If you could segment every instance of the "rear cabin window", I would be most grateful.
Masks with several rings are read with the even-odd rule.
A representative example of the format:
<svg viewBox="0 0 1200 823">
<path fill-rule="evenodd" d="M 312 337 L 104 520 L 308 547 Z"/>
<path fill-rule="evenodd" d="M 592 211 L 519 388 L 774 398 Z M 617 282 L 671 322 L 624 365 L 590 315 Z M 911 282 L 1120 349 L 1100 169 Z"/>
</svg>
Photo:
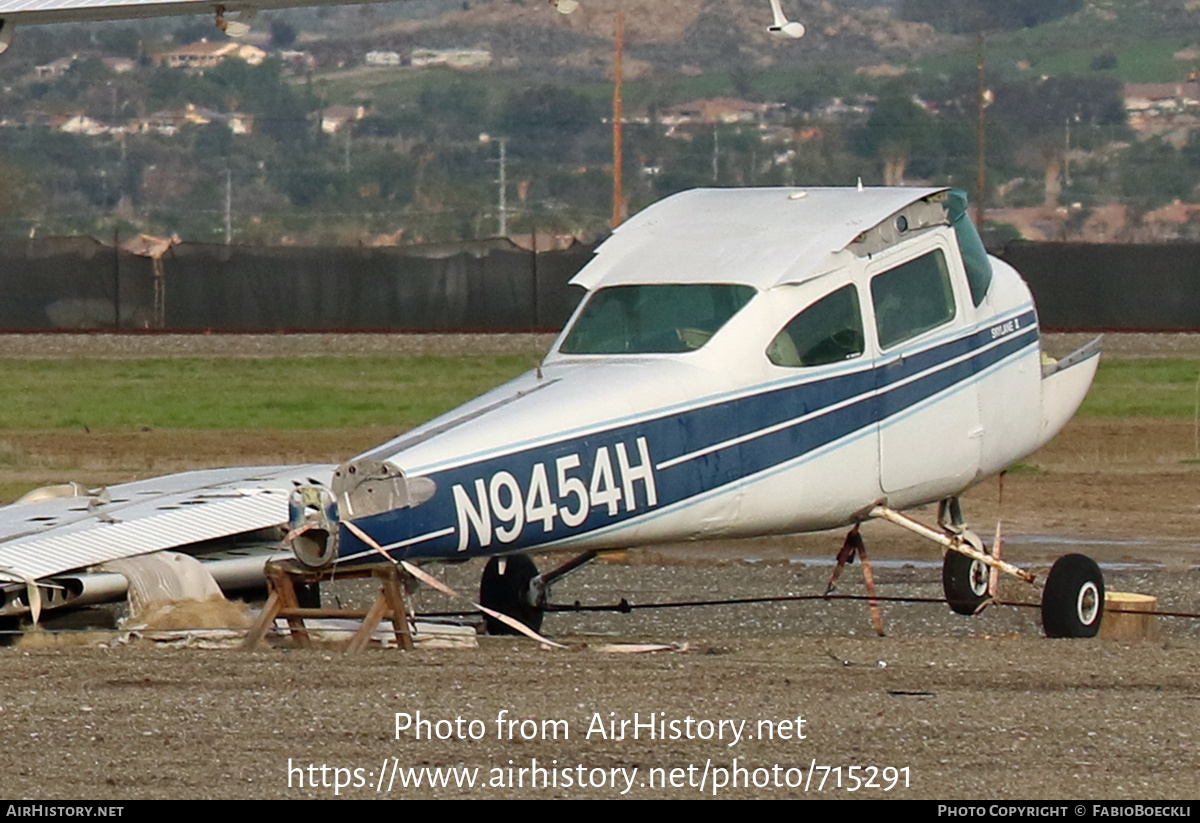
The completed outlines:
<svg viewBox="0 0 1200 823">
<path fill-rule="evenodd" d="M 616 286 L 600 289 L 591 296 L 564 339 L 558 351 L 567 354 L 678 353 L 697 350 L 754 296 L 756 290 L 752 286 L 731 284 L 655 284 Z"/>
<path fill-rule="evenodd" d="M 772 341 L 766 352 L 769 360 L 776 365 L 786 367 L 810 367 L 834 363 L 861 356 L 864 350 L 864 337 L 861 313 L 857 289 L 852 285 L 847 285 L 816 301 L 793 318 Z"/>
<path fill-rule="evenodd" d="M 950 321 L 955 315 L 955 302 L 946 260 L 942 250 L 936 250 L 874 277 L 870 283 L 880 347 L 886 349 Z"/>
</svg>

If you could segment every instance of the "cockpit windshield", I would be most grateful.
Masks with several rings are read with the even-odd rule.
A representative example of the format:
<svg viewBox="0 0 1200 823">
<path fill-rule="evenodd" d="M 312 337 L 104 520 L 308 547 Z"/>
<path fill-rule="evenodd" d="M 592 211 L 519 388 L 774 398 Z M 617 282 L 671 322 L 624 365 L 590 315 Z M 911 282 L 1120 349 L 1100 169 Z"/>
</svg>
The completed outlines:
<svg viewBox="0 0 1200 823">
<path fill-rule="evenodd" d="M 591 295 L 558 349 L 563 354 L 678 353 L 698 349 L 753 297 L 755 290 L 752 286 L 729 284 L 654 284 L 614 286 L 601 289 Z"/>
</svg>

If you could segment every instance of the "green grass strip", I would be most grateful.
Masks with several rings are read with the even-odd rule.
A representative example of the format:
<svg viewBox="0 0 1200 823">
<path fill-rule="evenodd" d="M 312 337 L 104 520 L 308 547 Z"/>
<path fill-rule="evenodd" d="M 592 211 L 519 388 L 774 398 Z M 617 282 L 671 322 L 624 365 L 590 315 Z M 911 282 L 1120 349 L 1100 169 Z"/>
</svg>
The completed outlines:
<svg viewBox="0 0 1200 823">
<path fill-rule="evenodd" d="M 265 359 L 27 360 L 0 360 L 0 385 L 4 386 L 4 400 L 0 405 L 0 430 L 31 430 L 87 427 L 99 430 L 124 430 L 144 427 L 182 429 L 312 429 L 383 425 L 410 427 L 420 424 L 534 367 L 534 358 L 508 355 L 425 356 L 395 357 L 322 357 Z M 1103 360 L 1092 389 L 1079 412 L 1082 416 L 1119 418 L 1135 416 L 1189 418 L 1195 414 L 1200 361 L 1175 359 Z"/>
<path fill-rule="evenodd" d="M 116 361 L 54 360 L 48 361 L 0 360 L 0 386 L 4 387 L 4 402 L 0 402 L 0 430 L 70 428 L 117 430 L 145 427 L 183 429 L 314 429 L 380 425 L 414 426 L 456 406 L 536 366 L 533 358 L 518 356 L 327 357 L 263 359 L 157 359 Z"/>
<path fill-rule="evenodd" d="M 1194 360 L 1172 359 L 1123 359 L 1119 360 L 1102 360 L 1093 386 L 1079 412 L 1081 416 L 1118 418 L 1131 417 L 1152 417 L 1191 418 L 1196 414 L 1197 382 L 1200 377 L 1200 362 Z"/>
</svg>

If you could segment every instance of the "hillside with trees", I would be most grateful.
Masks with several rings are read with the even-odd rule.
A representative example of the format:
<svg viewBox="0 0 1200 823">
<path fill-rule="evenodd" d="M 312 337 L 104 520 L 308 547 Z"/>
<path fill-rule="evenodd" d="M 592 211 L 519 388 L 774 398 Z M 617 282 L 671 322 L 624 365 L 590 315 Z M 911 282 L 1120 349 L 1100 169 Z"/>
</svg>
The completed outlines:
<svg viewBox="0 0 1200 823">
<path fill-rule="evenodd" d="M 371 6 L 299 10 L 261 15 L 250 36 L 231 42 L 205 17 L 23 29 L 0 65 L 0 237 L 84 233 L 107 239 L 145 233 L 211 243 L 409 243 L 478 238 L 498 231 L 502 153 L 507 231 L 595 235 L 607 231 L 612 208 L 613 0 L 585 0 L 576 15 L 560 15 L 541 0 L 408 0 Z M 1188 204 L 1200 201 L 1200 13 L 1183 0 L 1063 0 L 1028 2 L 898 0 L 885 4 L 799 0 L 784 5 L 809 31 L 799 42 L 770 38 L 766 0 L 622 0 L 626 28 L 624 181 L 631 213 L 679 189 L 700 186 L 900 184 L 954 185 L 974 193 L 978 155 L 979 52 L 985 56 L 987 202 L 996 238 L 1019 232 L 1092 239 L 1152 239 L 1200 235 Z"/>
</svg>

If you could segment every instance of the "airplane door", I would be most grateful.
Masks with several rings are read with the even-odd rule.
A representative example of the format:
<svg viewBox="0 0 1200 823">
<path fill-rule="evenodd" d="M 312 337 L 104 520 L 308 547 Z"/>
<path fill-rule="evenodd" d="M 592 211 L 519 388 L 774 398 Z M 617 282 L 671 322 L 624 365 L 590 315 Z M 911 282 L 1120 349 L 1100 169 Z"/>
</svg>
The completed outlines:
<svg viewBox="0 0 1200 823">
<path fill-rule="evenodd" d="M 879 352 L 876 369 L 878 443 L 881 487 L 898 505 L 957 492 L 976 477 L 981 463 L 982 429 L 971 355 L 972 334 L 970 304 L 955 292 L 965 289 L 964 275 L 950 267 L 959 265 L 959 259 L 939 245 L 930 245 L 920 254 L 907 249 L 901 261 L 895 258 L 871 269 L 870 292 Z"/>
</svg>

